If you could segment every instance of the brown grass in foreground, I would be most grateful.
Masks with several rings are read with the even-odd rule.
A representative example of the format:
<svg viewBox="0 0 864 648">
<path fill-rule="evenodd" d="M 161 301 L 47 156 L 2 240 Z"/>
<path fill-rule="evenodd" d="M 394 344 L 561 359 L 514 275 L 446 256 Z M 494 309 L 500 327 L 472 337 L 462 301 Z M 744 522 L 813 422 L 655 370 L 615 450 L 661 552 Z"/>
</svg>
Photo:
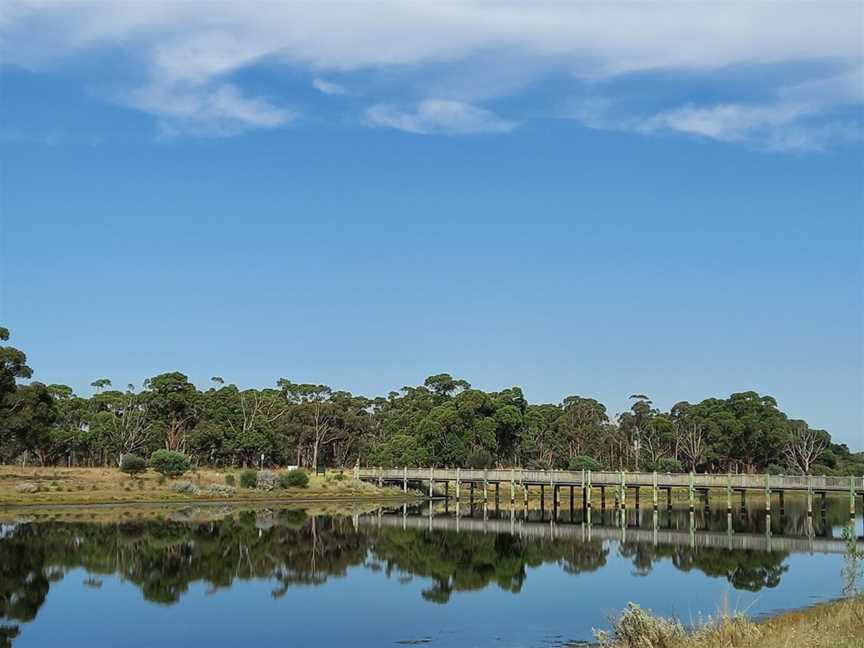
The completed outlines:
<svg viewBox="0 0 864 648">
<path fill-rule="evenodd" d="M 607 633 L 598 633 L 598 639 L 604 648 L 864 648 L 864 596 L 818 604 L 805 609 L 783 613 L 761 621 L 753 621 L 741 616 L 722 615 L 689 635 L 677 621 L 654 617 L 637 606 L 631 604 L 613 624 L 613 629 Z"/>
</svg>

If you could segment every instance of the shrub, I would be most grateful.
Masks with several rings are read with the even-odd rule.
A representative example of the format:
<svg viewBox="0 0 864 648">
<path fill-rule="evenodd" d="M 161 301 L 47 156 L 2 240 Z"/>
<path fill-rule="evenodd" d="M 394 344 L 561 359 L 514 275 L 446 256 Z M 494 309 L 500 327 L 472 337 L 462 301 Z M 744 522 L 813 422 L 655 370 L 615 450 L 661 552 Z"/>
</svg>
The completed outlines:
<svg viewBox="0 0 864 648">
<path fill-rule="evenodd" d="M 232 487 L 236 485 L 236 480 L 233 474 L 226 474 L 224 478 L 225 484 L 225 485 L 230 486 Z"/>
<path fill-rule="evenodd" d="M 283 488 L 297 487 L 304 488 L 308 485 L 309 477 L 307 473 L 301 470 L 292 470 L 280 476 L 280 482 Z"/>
<path fill-rule="evenodd" d="M 166 482 L 166 476 L 162 474 L 160 474 L 158 480 L 158 484 L 163 486 Z M 93 488 L 95 491 L 95 484 Z"/>
<path fill-rule="evenodd" d="M 240 472 L 240 486 L 243 488 L 254 488 L 257 484 L 257 475 L 256 471 L 249 469 Z"/>
<path fill-rule="evenodd" d="M 236 489 L 230 485 L 226 485 L 214 484 L 207 487 L 206 492 L 211 495 L 225 497 L 231 497 L 236 493 Z"/>
<path fill-rule="evenodd" d="M 132 476 L 145 472 L 147 467 L 146 461 L 141 457 L 135 454 L 129 453 L 123 456 L 120 465 L 120 470 Z"/>
<path fill-rule="evenodd" d="M 267 470 L 262 470 L 257 473 L 256 478 L 256 489 L 270 491 L 280 487 L 280 478 L 274 472 Z"/>
<path fill-rule="evenodd" d="M 334 475 L 334 479 L 337 481 L 343 481 L 345 478 L 345 474 L 340 471 Z"/>
<path fill-rule="evenodd" d="M 179 481 L 172 484 L 170 488 L 173 492 L 184 494 L 198 494 L 199 490 L 195 485 L 188 481 Z"/>
<path fill-rule="evenodd" d="M 650 469 L 655 470 L 658 472 L 669 473 L 684 473 L 685 471 L 682 463 L 678 460 L 671 458 L 662 458 L 657 460 L 655 464 Z"/>
<path fill-rule="evenodd" d="M 686 633 L 680 622 L 652 616 L 649 612 L 630 602 L 619 618 L 612 621 L 612 632 L 595 631 L 595 637 L 602 647 L 624 646 L 628 648 L 668 648 L 686 637 Z"/>
<path fill-rule="evenodd" d="M 771 475 L 781 475 L 786 473 L 786 469 L 779 465 L 771 463 L 767 467 L 766 472 Z"/>
<path fill-rule="evenodd" d="M 153 453 L 150 458 L 150 466 L 163 475 L 169 477 L 178 477 L 182 475 L 190 469 L 190 459 L 181 453 L 162 449 Z"/>
<path fill-rule="evenodd" d="M 478 469 L 481 468 L 488 468 L 494 465 L 494 458 L 491 453 L 483 449 L 476 449 L 469 452 L 466 458 L 466 467 Z"/>
<path fill-rule="evenodd" d="M 569 463 L 568 468 L 570 470 L 587 470 L 596 471 L 601 469 L 600 463 L 593 457 L 585 455 L 580 455 L 572 458 Z"/>
</svg>

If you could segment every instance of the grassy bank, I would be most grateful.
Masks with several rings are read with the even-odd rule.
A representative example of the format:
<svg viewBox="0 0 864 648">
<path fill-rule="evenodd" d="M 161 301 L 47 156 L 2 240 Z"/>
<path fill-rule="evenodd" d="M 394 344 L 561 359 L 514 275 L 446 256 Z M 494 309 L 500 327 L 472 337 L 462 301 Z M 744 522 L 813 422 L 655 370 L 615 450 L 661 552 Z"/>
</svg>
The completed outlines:
<svg viewBox="0 0 864 648">
<path fill-rule="evenodd" d="M 864 595 L 852 598 L 818 604 L 805 609 L 787 612 L 759 621 L 750 620 L 742 616 L 721 615 L 688 634 L 677 621 L 658 618 L 635 606 L 629 606 L 613 624 L 613 630 L 606 634 L 601 633 L 598 637 L 603 648 L 862 648 L 864 644 Z"/>
<path fill-rule="evenodd" d="M 241 470 L 222 470 L 202 469 L 190 472 L 175 480 L 165 478 L 151 470 L 132 478 L 116 469 L 90 468 L 27 468 L 4 466 L 0 468 L 0 506 L 68 504 L 100 504 L 150 502 L 189 502 L 202 501 L 341 500 L 405 498 L 406 494 L 394 487 L 379 488 L 375 485 L 353 480 L 350 472 L 328 471 L 327 475 L 310 475 L 308 486 L 263 491 L 239 487 Z M 197 493 L 178 493 L 171 489 L 179 482 L 189 482 L 196 487 Z M 218 494 L 207 490 L 211 487 L 222 487 L 230 483 L 237 487 L 229 494 Z M 406 497 L 415 497 L 411 492 Z"/>
</svg>

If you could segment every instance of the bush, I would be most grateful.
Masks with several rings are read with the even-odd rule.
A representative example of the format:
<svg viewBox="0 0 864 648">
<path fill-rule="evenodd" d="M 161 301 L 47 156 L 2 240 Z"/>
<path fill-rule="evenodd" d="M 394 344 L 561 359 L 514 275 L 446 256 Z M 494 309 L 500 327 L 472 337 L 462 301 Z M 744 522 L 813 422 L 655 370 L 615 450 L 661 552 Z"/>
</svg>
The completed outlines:
<svg viewBox="0 0 864 648">
<path fill-rule="evenodd" d="M 255 470 L 248 469 L 241 472 L 240 477 L 240 486 L 243 488 L 255 488 L 257 484 L 257 474 Z"/>
<path fill-rule="evenodd" d="M 280 487 L 280 478 L 274 472 L 267 470 L 262 470 L 257 473 L 256 478 L 256 489 L 270 491 Z"/>
<path fill-rule="evenodd" d="M 682 463 L 678 460 L 671 458 L 661 458 L 651 467 L 658 472 L 669 473 L 684 473 L 685 471 Z"/>
<path fill-rule="evenodd" d="M 169 477 L 179 477 L 189 470 L 191 464 L 189 458 L 180 453 L 162 449 L 153 453 L 150 458 L 150 466 L 163 475 Z"/>
<path fill-rule="evenodd" d="M 779 475 L 786 474 L 786 469 L 779 465 L 772 463 L 767 466 L 766 472 L 771 475 Z"/>
<path fill-rule="evenodd" d="M 292 470 L 280 476 L 280 482 L 283 488 L 297 487 L 304 488 L 308 485 L 309 477 L 306 472 L 299 470 Z"/>
<path fill-rule="evenodd" d="M 666 648 L 686 638 L 686 633 L 680 622 L 652 616 L 648 611 L 644 610 L 634 603 L 630 603 L 618 619 L 612 619 L 612 632 L 595 631 L 595 637 L 601 646 L 609 648 L 623 646 L 630 648 Z"/>
<path fill-rule="evenodd" d="M 233 487 L 236 485 L 236 481 L 234 475 L 232 474 L 226 474 L 224 478 L 225 484 L 225 485 Z"/>
<path fill-rule="evenodd" d="M 483 468 L 488 468 L 494 465 L 495 460 L 491 453 L 483 449 L 476 449 L 468 453 L 466 460 L 466 467 L 478 469 Z"/>
<path fill-rule="evenodd" d="M 570 461 L 568 467 L 569 470 L 587 470 L 596 471 L 601 469 L 600 463 L 594 458 L 590 456 L 582 456 L 574 456 Z"/>
<path fill-rule="evenodd" d="M 124 455 L 121 461 L 120 470 L 132 476 L 145 472 L 147 467 L 146 461 L 141 457 L 135 454 L 130 453 Z"/>
<path fill-rule="evenodd" d="M 188 481 L 180 481 L 173 483 L 169 488 L 174 492 L 182 494 L 199 494 L 199 489 L 195 485 Z"/>
</svg>

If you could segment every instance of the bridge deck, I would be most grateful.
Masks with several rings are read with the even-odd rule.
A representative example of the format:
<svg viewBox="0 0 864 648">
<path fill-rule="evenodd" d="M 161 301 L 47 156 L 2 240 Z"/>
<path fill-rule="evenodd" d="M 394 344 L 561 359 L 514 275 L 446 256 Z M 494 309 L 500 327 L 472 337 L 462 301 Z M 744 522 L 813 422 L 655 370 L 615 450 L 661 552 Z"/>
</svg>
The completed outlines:
<svg viewBox="0 0 864 648">
<path fill-rule="evenodd" d="M 823 476 L 748 474 L 688 474 L 588 471 L 505 469 L 390 468 L 355 468 L 355 478 L 388 482 L 419 481 L 475 483 L 510 483 L 533 486 L 539 485 L 593 487 L 642 487 L 712 489 L 757 490 L 796 490 L 814 492 L 836 492 L 864 494 L 864 477 L 858 476 L 847 477 Z"/>
</svg>

